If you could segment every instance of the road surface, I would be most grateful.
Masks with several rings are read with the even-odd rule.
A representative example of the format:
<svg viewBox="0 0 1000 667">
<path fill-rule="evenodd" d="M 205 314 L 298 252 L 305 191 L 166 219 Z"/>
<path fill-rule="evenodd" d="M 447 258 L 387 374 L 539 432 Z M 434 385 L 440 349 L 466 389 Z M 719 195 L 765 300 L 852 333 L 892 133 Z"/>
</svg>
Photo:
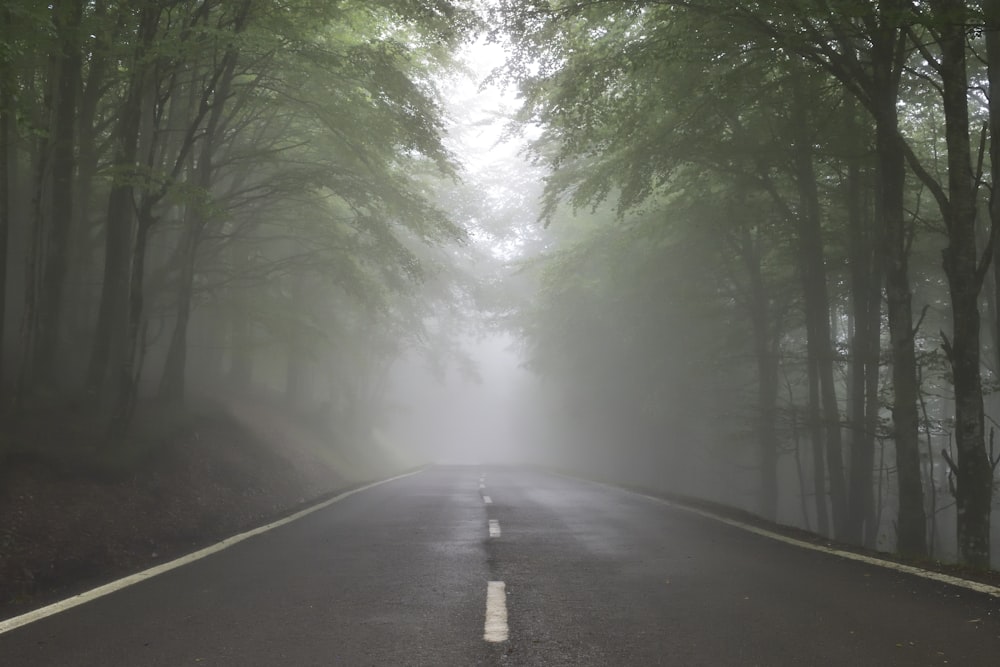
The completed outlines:
<svg viewBox="0 0 1000 667">
<path fill-rule="evenodd" d="M 690 666 L 951 665 L 959 667 L 1000 665 L 1000 599 L 771 540 L 625 491 L 530 470 L 440 466 L 366 490 L 301 519 L 144 582 L 0 635 L 0 666 L 290 666 L 653 665 Z"/>
</svg>

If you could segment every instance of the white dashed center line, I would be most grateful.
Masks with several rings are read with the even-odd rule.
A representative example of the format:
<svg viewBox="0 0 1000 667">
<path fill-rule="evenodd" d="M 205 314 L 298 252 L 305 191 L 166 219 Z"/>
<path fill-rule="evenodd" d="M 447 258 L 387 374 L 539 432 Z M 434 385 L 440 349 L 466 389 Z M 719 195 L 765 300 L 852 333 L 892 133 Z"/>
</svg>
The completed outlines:
<svg viewBox="0 0 1000 667">
<path fill-rule="evenodd" d="M 488 581 L 484 633 L 483 639 L 490 642 L 500 642 L 507 641 L 509 633 L 508 629 L 505 584 L 501 581 Z"/>
<path fill-rule="evenodd" d="M 490 496 L 486 495 L 483 496 L 484 503 L 488 505 L 493 503 L 493 502 Z"/>
<path fill-rule="evenodd" d="M 490 537 L 501 537 L 501 532 L 500 526 L 498 520 L 489 520 L 489 533 Z"/>
</svg>

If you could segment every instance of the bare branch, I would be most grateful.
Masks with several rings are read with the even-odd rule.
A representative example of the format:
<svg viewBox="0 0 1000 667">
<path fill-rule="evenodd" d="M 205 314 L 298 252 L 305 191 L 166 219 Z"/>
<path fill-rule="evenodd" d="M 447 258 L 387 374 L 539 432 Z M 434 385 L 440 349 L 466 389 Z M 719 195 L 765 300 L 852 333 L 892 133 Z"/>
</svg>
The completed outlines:
<svg viewBox="0 0 1000 667">
<path fill-rule="evenodd" d="M 948 465 L 950 470 L 953 475 L 958 476 L 959 471 L 957 466 L 946 449 L 942 449 L 941 454 L 944 459 Z"/>
<path fill-rule="evenodd" d="M 934 176 L 925 169 L 909 144 L 900 132 L 897 136 L 907 161 L 911 169 L 918 178 L 932 193 L 944 217 L 946 227 L 950 228 L 950 202 L 944 189 Z"/>
</svg>

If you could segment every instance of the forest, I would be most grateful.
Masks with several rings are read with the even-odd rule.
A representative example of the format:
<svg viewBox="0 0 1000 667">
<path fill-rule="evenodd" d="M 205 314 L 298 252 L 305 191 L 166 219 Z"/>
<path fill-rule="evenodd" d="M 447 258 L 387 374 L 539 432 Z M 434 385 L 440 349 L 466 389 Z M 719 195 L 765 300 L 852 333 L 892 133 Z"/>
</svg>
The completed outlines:
<svg viewBox="0 0 1000 667">
<path fill-rule="evenodd" d="M 154 463 L 138 446 L 136 432 L 217 401 L 259 400 L 337 443 L 369 447 L 374 433 L 405 411 L 393 389 L 400 366 L 417 363 L 432 377 L 476 376 L 476 358 L 461 347 L 463 337 L 511 335 L 534 379 L 520 398 L 532 436 L 532 462 L 725 504 L 841 542 L 917 560 L 942 559 L 983 571 L 1000 563 L 994 517 L 1000 400 L 1000 105 L 991 105 L 992 86 L 1000 83 L 1000 0 L 633 0 L 342 0 L 4 0 L 0 10 L 0 499 L 24 460 L 100 462 L 101 472 Z M 504 54 L 475 85 L 516 95 L 517 105 L 476 116 L 468 100 L 451 99 L 453 78 L 478 71 L 468 55 L 490 45 Z M 513 143 L 519 151 L 482 170 L 463 151 L 460 135 L 490 124 L 504 129 L 486 153 Z"/>
<path fill-rule="evenodd" d="M 230 531 L 353 478 L 374 475 L 354 457 L 353 472 L 335 458 L 348 441 L 370 446 L 371 431 L 385 402 L 390 367 L 406 351 L 415 351 L 433 364 L 453 358 L 449 320 L 472 291 L 466 270 L 474 255 L 459 215 L 445 208 L 460 167 L 444 140 L 445 113 L 438 82 L 477 21 L 470 7 L 446 1 L 345 2 L 222 0 L 13 0 L 0 3 L 0 331 L 3 337 L 0 370 L 0 599 L 39 584 L 42 558 L 132 562 L 138 549 L 143 527 L 175 523 L 181 548 L 191 548 L 206 510 Z M 231 444 L 249 439 L 246 422 L 261 440 L 324 441 L 329 452 L 312 452 L 299 469 L 334 472 L 322 488 L 295 483 L 267 457 L 248 465 L 261 451 Z"/>
<path fill-rule="evenodd" d="M 1000 197 L 993 187 L 1000 172 L 1000 106 L 990 104 L 990 91 L 1000 76 L 1000 3 L 960 1 L 783 1 L 743 4 L 706 2 L 504 2 L 494 15 L 513 46 L 507 78 L 517 82 L 524 100 L 519 120 L 542 128 L 529 153 L 547 169 L 540 218 L 557 230 L 574 210 L 592 223 L 586 231 L 553 232 L 568 241 L 540 271 L 542 288 L 524 324 L 533 365 L 565 391 L 558 402 L 607 459 L 636 459 L 648 482 L 706 495 L 845 541 L 925 559 L 950 551 L 964 564 L 985 569 L 991 562 L 991 512 L 1000 447 L 995 445 L 997 371 L 1000 365 L 1000 274 L 995 265 Z"/>
</svg>

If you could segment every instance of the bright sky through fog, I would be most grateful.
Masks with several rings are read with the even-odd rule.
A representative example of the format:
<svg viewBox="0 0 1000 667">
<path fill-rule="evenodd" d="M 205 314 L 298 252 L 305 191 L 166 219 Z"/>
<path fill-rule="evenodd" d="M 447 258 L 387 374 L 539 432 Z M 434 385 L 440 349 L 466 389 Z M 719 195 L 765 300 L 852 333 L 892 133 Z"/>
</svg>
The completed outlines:
<svg viewBox="0 0 1000 667">
<path fill-rule="evenodd" d="M 517 155 L 524 143 L 516 140 L 503 141 L 503 131 L 519 105 L 515 90 L 492 83 L 483 84 L 492 71 L 505 63 L 505 55 L 502 45 L 488 42 L 481 38 L 463 49 L 460 58 L 468 69 L 467 73 L 456 73 L 443 87 L 451 123 L 448 129 L 448 147 L 458 155 L 463 165 L 473 177 L 499 162 L 518 160 Z"/>
<path fill-rule="evenodd" d="M 471 238 L 476 242 L 483 244 L 494 257 L 508 261 L 517 259 L 523 252 L 526 242 L 534 234 L 536 198 L 525 191 L 524 183 L 539 183 L 542 173 L 521 155 L 526 145 L 526 139 L 511 132 L 511 120 L 520 105 L 515 89 L 495 83 L 484 83 L 494 70 L 503 66 L 506 58 L 503 46 L 480 39 L 464 48 L 459 56 L 465 67 L 465 71 L 457 71 L 440 83 L 449 119 L 446 144 L 461 165 L 465 182 L 475 188 L 480 210 L 476 220 L 469 221 Z M 510 219 L 511 206 L 518 209 L 514 220 Z M 533 136 L 528 127 L 527 136 Z"/>
<path fill-rule="evenodd" d="M 394 366 L 391 401 L 397 408 L 385 430 L 392 441 L 403 443 L 429 461 L 460 463 L 528 460 L 522 408 L 525 387 L 534 380 L 522 367 L 513 336 L 497 332 L 487 335 L 465 335 L 458 341 L 463 353 L 474 363 L 480 382 L 471 382 L 452 365 L 442 379 L 431 376 L 419 355 L 411 355 Z M 462 167 L 462 183 L 455 198 L 460 208 L 452 211 L 457 221 L 468 226 L 472 241 L 502 261 L 514 261 L 524 254 L 526 240 L 537 232 L 536 191 L 524 186 L 540 182 L 540 171 L 521 156 L 526 139 L 508 136 L 511 119 L 520 104 L 514 89 L 483 83 L 495 69 L 505 64 L 504 47 L 481 40 L 466 47 L 460 55 L 466 70 L 457 70 L 438 82 L 449 119 L 446 144 Z M 481 269 L 496 272 L 499 264 L 486 262 Z M 470 197 L 472 206 L 463 208 Z"/>
</svg>

